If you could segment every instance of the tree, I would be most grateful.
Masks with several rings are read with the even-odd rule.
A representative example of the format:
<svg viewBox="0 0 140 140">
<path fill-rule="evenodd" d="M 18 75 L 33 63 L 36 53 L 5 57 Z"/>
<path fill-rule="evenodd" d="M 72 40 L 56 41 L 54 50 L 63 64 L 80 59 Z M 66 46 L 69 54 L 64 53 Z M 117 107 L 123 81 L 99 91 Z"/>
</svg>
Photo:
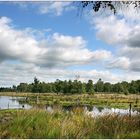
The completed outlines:
<svg viewBox="0 0 140 140">
<path fill-rule="evenodd" d="M 63 93 L 64 92 L 63 81 L 62 81 L 58 79 L 57 78 L 55 83 L 56 91 L 58 93 Z"/>
<path fill-rule="evenodd" d="M 33 90 L 33 84 L 28 84 L 27 91 L 28 92 L 32 92 Z"/>
<path fill-rule="evenodd" d="M 86 86 L 86 89 L 87 93 L 92 94 L 94 94 L 94 90 L 93 81 L 92 80 L 88 80 L 88 82 Z"/>
<path fill-rule="evenodd" d="M 81 86 L 80 88 L 81 90 L 81 93 L 85 94 L 86 92 L 86 84 L 85 83 L 81 83 L 80 87 Z M 94 92 L 94 87 L 93 90 Z"/>
<path fill-rule="evenodd" d="M 137 88 L 138 89 L 137 83 L 135 81 L 131 81 L 130 85 L 129 92 L 133 94 L 134 94 L 138 92 Z"/>
<path fill-rule="evenodd" d="M 102 78 L 100 78 L 95 85 L 95 91 L 98 92 L 103 92 L 104 88 L 104 84 L 102 80 L 100 79 Z"/>
<path fill-rule="evenodd" d="M 128 96 L 129 92 L 127 88 L 123 88 L 123 92 L 126 96 L 127 94 Z"/>
<path fill-rule="evenodd" d="M 122 87 L 123 85 L 123 93 L 126 95 L 130 94 L 129 93 L 128 89 L 129 85 L 128 82 L 124 81 L 122 82 L 121 83 Z"/>
<path fill-rule="evenodd" d="M 17 90 L 17 88 L 14 84 L 12 88 L 15 93 Z"/>
<path fill-rule="evenodd" d="M 78 81 L 77 85 L 78 83 L 78 92 L 79 94 L 83 94 L 86 93 L 86 88 L 85 84 L 80 81 Z"/>
<path fill-rule="evenodd" d="M 68 82 L 68 93 L 72 93 L 71 92 L 72 86 L 73 88 L 72 82 L 70 79 Z"/>
<path fill-rule="evenodd" d="M 105 82 L 107 83 L 104 83 L 104 87 L 103 91 L 106 92 L 111 92 L 112 88 L 112 86 L 109 82 Z"/>
<path fill-rule="evenodd" d="M 63 82 L 63 91 L 64 93 L 68 93 L 69 91 L 68 84 L 66 80 Z"/>
<path fill-rule="evenodd" d="M 137 92 L 140 93 L 140 80 L 136 80 L 138 81 L 135 81 L 137 85 Z"/>
<path fill-rule="evenodd" d="M 39 84 L 39 80 L 35 77 L 34 78 L 34 84 L 37 85 Z"/>
<path fill-rule="evenodd" d="M 89 7 L 91 10 L 92 8 L 94 12 L 97 12 L 101 9 L 110 9 L 115 15 L 118 9 L 119 8 L 124 9 L 122 8 L 127 6 L 128 7 L 132 5 L 135 7 L 133 8 L 140 8 L 140 1 L 83 1 L 81 2 L 81 6 L 82 8 Z"/>
<path fill-rule="evenodd" d="M 17 91 L 20 92 L 27 92 L 28 90 L 28 84 L 26 83 L 20 83 L 17 87 Z"/>
<path fill-rule="evenodd" d="M 113 92 L 119 93 L 123 93 L 124 89 L 123 91 L 123 87 L 121 83 L 118 83 L 114 84 L 113 88 Z"/>
<path fill-rule="evenodd" d="M 118 93 L 122 93 L 126 95 L 130 93 L 135 94 L 140 94 L 140 80 L 132 81 L 129 83 L 125 81 L 118 83 L 112 84 L 108 82 L 104 83 L 100 78 L 95 85 L 92 80 L 88 80 L 88 82 L 86 83 L 76 80 L 72 81 L 71 80 L 67 81 L 68 80 L 62 81 L 58 79 L 54 82 L 50 83 L 40 82 L 35 76 L 34 81 L 34 82 L 29 84 L 25 83 L 21 83 L 16 87 L 17 86 L 9 87 L 2 87 L 0 88 L 0 92 L 16 92 L 14 91 L 21 92 L 25 92 L 42 93 L 56 93 L 73 94 L 80 94 L 84 93 L 93 94 L 95 90 L 95 92 L 107 92 L 107 93 L 111 92 Z"/>
<path fill-rule="evenodd" d="M 74 93 L 78 93 L 78 81 L 76 80 L 75 79 L 72 83 L 71 93 L 74 94 Z"/>
<path fill-rule="evenodd" d="M 32 91 L 32 92 L 36 93 L 39 93 L 40 91 L 39 81 L 35 76 L 34 81 Z"/>
</svg>

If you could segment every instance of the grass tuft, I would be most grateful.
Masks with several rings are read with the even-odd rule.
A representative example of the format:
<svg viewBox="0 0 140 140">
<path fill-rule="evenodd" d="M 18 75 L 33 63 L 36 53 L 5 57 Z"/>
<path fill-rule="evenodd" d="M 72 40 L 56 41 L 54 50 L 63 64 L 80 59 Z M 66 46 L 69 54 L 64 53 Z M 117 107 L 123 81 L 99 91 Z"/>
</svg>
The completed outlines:
<svg viewBox="0 0 140 140">
<path fill-rule="evenodd" d="M 19 111 L 14 110 L 0 111 L 0 120 L 1 120 L 10 115 L 9 120 L 7 119 L 6 124 L 4 121 L 0 121 L 0 138 L 10 138 L 14 139 L 15 138 L 22 139 L 26 138 L 27 139 L 32 139 L 36 138 L 41 139 L 58 139 L 62 138 L 67 139 L 67 138 L 76 139 L 81 139 L 86 138 L 84 139 L 97 138 L 140 138 L 140 117 L 139 115 L 130 117 L 128 116 L 110 115 L 102 116 L 95 118 L 88 116 L 79 108 L 74 109 L 72 112 L 63 112 L 60 108 L 56 108 L 53 112 L 54 113 L 50 113 L 44 110 L 39 109 L 23 110 L 17 110 Z"/>
</svg>

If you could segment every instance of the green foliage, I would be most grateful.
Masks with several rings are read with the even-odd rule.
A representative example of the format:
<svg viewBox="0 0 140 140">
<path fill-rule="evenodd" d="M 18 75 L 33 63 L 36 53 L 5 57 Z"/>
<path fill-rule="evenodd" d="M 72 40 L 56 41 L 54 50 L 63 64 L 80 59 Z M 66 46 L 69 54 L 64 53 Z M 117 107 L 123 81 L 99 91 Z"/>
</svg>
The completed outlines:
<svg viewBox="0 0 140 140">
<path fill-rule="evenodd" d="M 17 87 L 17 91 L 22 92 L 27 92 L 28 90 L 28 84 L 26 83 L 20 83 Z"/>
<path fill-rule="evenodd" d="M 70 94 L 82 94 L 86 93 L 90 94 L 94 94 L 94 92 L 98 92 L 113 93 L 118 93 L 128 95 L 129 93 L 134 94 L 140 94 L 140 80 L 132 81 L 129 83 L 125 81 L 120 82 L 113 84 L 106 82 L 104 83 L 100 78 L 94 85 L 92 80 L 88 80 L 88 82 L 87 83 L 76 80 L 72 81 L 73 80 L 66 81 L 68 80 L 63 81 L 58 79 L 54 82 L 49 83 L 41 82 L 35 77 L 34 80 L 34 82 L 29 84 L 25 83 L 21 83 L 17 86 L 15 86 L 7 88 L 2 87 L 0 88 L 0 92 L 23 92 L 42 93 L 55 93 L 60 94 L 62 93 L 67 95 Z"/>
<path fill-rule="evenodd" d="M 72 111 L 67 113 L 62 111 L 60 108 L 56 108 L 53 113 L 50 113 L 44 110 L 25 110 L 11 111 L 7 111 L 0 113 L 0 118 L 1 122 L 0 129 L 0 138 L 19 139 L 35 139 L 33 138 L 40 139 L 86 139 L 101 138 L 99 139 L 108 138 L 116 138 L 114 139 L 121 138 L 140 138 L 140 124 L 139 126 L 140 120 L 140 115 L 129 117 L 130 116 L 109 115 L 97 117 L 93 118 L 84 113 L 80 108 L 77 108 Z M 7 118 L 7 121 L 1 121 L 6 119 Z M 10 118 L 9 118 L 6 116 L 10 116 Z"/>
<path fill-rule="evenodd" d="M 112 86 L 109 82 L 105 82 L 107 83 L 104 83 L 104 88 L 103 86 L 104 90 L 102 91 L 107 92 L 111 92 L 112 88 Z"/>
<path fill-rule="evenodd" d="M 93 81 L 91 80 L 89 80 L 86 86 L 87 90 L 87 93 L 92 94 L 94 94 L 94 90 Z"/>
<path fill-rule="evenodd" d="M 98 92 L 103 92 L 104 90 L 104 84 L 102 80 L 100 78 L 95 85 L 95 91 Z"/>
<path fill-rule="evenodd" d="M 32 92 L 35 93 L 39 93 L 41 90 L 41 88 L 39 80 L 35 77 L 34 79 L 34 83 L 31 85 L 33 85 Z"/>
</svg>

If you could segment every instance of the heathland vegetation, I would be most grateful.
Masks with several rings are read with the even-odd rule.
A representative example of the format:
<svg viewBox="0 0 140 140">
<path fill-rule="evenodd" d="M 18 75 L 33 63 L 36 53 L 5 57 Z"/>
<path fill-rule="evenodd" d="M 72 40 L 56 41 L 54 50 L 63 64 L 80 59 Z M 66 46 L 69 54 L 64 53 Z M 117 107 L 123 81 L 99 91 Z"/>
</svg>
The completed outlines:
<svg viewBox="0 0 140 140">
<path fill-rule="evenodd" d="M 25 93 L 7 92 L 1 92 L 0 95 L 1 96 L 21 97 L 25 97 L 24 98 L 20 98 L 18 99 L 21 104 L 28 104 L 34 106 L 32 107 L 36 106 L 42 108 L 43 106 L 43 108 L 47 106 L 53 106 L 53 105 L 65 107 L 86 106 L 93 107 L 94 105 L 100 107 L 104 107 L 111 108 L 109 107 L 118 108 L 124 108 L 128 109 L 131 102 L 131 104 L 133 109 L 138 110 L 140 110 L 140 95 L 134 94 L 125 95 L 121 94 L 114 94 L 100 93 L 96 94 L 96 93 L 92 95 L 88 94 L 76 94 L 68 95 L 53 93 Z"/>
<path fill-rule="evenodd" d="M 87 115 L 80 109 L 73 110 L 73 112 L 65 112 L 60 109 L 56 109 L 51 113 L 44 110 L 30 109 L 32 110 L 8 110 L 0 111 L 0 138 L 20 138 L 20 139 L 24 138 L 28 139 L 39 138 L 39 139 L 44 138 L 44 139 L 59 138 L 57 139 L 63 138 L 67 139 L 68 138 L 75 138 L 84 139 L 89 138 L 87 139 L 94 138 L 140 138 L 140 115 L 132 116 L 131 117 L 126 115 L 122 116 L 118 115 L 108 115 L 96 117 L 92 117 L 88 115 Z"/>
</svg>

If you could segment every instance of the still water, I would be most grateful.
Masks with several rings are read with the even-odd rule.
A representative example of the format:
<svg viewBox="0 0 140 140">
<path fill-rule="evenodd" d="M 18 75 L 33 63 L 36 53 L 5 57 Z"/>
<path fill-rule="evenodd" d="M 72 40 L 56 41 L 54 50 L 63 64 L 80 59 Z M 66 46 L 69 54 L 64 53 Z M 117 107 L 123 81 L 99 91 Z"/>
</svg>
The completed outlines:
<svg viewBox="0 0 140 140">
<path fill-rule="evenodd" d="M 32 107 L 30 105 L 26 104 L 20 104 L 18 100 L 19 98 L 23 98 L 21 97 L 16 97 L 4 96 L 0 96 L 0 109 L 22 109 L 20 108 L 29 109 Z"/>
<path fill-rule="evenodd" d="M 131 110 L 131 111 L 130 113 L 130 109 L 126 109 L 112 108 L 99 108 L 95 106 L 91 109 L 93 110 L 88 110 L 88 108 L 85 108 L 85 110 L 86 114 L 91 115 L 93 117 L 101 116 L 111 114 L 113 114 L 122 115 L 120 116 L 125 115 L 131 115 L 129 114 L 134 115 L 140 114 L 139 113 L 139 112 L 135 110 Z"/>
<path fill-rule="evenodd" d="M 62 109 L 67 112 L 72 111 L 77 108 L 78 108 L 82 109 L 84 113 L 93 117 L 101 116 L 111 114 L 124 115 L 128 115 L 130 114 L 130 110 L 128 109 L 111 108 L 104 107 L 92 106 L 88 107 L 90 106 L 86 107 L 88 106 L 82 107 L 72 107 L 68 106 L 70 107 L 63 107 Z M 46 110 L 51 113 L 54 111 L 54 107 L 52 106 L 46 106 Z M 135 115 L 139 114 L 139 112 L 135 110 L 131 110 L 131 115 Z"/>
<path fill-rule="evenodd" d="M 69 106 L 67 107 L 62 107 L 62 110 L 68 112 L 72 111 L 76 108 L 78 108 L 82 109 L 85 113 L 94 117 L 99 116 L 105 115 L 108 114 L 113 114 L 124 115 L 128 115 L 130 114 L 130 110 L 128 109 L 111 108 L 103 107 L 93 106 L 77 107 Z M 23 98 L 25 97 L 18 97 L 4 96 L 0 96 L 0 109 L 22 109 L 20 108 L 29 109 L 33 107 L 27 104 L 20 104 L 18 100 L 18 99 Z M 46 106 L 45 108 L 48 112 L 52 113 L 56 107 L 57 106 Z M 131 115 L 135 115 L 140 114 L 139 112 L 135 110 L 131 110 Z"/>
</svg>

